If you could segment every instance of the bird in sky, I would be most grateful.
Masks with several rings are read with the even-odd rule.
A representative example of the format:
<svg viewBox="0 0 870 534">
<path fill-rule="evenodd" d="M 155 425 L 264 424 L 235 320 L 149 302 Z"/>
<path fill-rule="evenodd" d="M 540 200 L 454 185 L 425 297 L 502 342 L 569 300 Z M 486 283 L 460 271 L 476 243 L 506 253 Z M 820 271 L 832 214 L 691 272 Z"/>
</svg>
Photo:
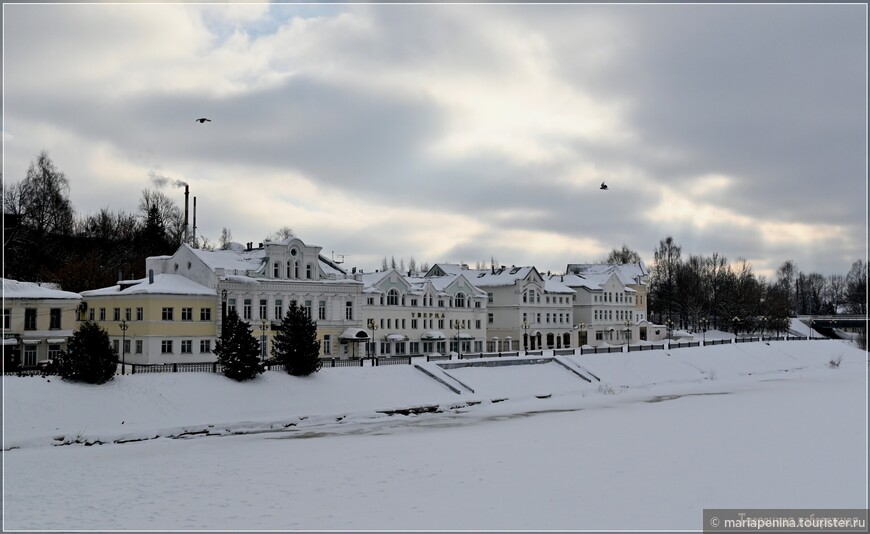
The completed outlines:
<svg viewBox="0 0 870 534">
<path fill-rule="evenodd" d="M 195 119 L 195 121 L 200 123 L 211 122 L 211 119 L 205 118 L 197 118 L 199 119 Z"/>
<path fill-rule="evenodd" d="M 600 187 L 601 190 L 608 190 L 608 187 L 605 182 L 602 182 L 601 186 Z"/>
</svg>

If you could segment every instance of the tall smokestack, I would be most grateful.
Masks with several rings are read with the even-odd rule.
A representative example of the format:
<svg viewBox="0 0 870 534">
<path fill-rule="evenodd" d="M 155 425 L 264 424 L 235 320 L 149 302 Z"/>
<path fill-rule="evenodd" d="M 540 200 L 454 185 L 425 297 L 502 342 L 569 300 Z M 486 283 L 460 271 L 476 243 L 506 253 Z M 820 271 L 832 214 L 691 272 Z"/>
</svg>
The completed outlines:
<svg viewBox="0 0 870 534">
<path fill-rule="evenodd" d="M 193 227 L 192 240 L 195 245 L 196 241 L 196 237 L 195 239 L 197 224 L 196 225 L 197 200 L 195 196 L 194 195 L 193 202 Z"/>
<path fill-rule="evenodd" d="M 189 242 L 188 212 L 189 202 L 189 186 L 185 184 L 185 190 L 184 195 L 185 199 L 184 222 L 184 232 L 183 243 L 188 244 Z"/>
</svg>

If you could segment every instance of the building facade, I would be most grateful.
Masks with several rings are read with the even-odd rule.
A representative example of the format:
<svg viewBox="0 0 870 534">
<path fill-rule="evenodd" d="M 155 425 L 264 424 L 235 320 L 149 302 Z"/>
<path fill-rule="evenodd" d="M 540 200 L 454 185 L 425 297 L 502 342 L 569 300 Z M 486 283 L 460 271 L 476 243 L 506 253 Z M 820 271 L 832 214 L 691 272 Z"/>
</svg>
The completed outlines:
<svg viewBox="0 0 870 534">
<path fill-rule="evenodd" d="M 408 276 L 391 269 L 386 271 L 360 275 L 364 284 L 363 322 L 370 335 L 371 343 L 367 346 L 366 356 L 446 353 L 451 352 L 483 352 L 486 338 L 486 294 L 474 286 L 463 274 L 454 274 L 433 278 Z"/>
<path fill-rule="evenodd" d="M 486 293 L 486 351 L 491 352 L 568 348 L 576 346 L 573 336 L 573 300 L 574 290 L 555 280 L 547 280 L 532 266 L 518 267 L 514 266 L 485 269 L 469 269 L 467 265 L 449 264 L 436 264 L 426 274 L 427 278 L 435 279 L 446 276 L 461 274 L 473 285 Z"/>
<path fill-rule="evenodd" d="M 59 352 L 67 349 L 67 344 L 74 331 L 82 298 L 80 294 L 61 290 L 54 285 L 24 282 L 2 278 L 3 290 L 3 337 L 2 341 L 4 369 L 7 364 L 28 368 L 35 368 L 39 363 L 56 358 Z"/>
</svg>

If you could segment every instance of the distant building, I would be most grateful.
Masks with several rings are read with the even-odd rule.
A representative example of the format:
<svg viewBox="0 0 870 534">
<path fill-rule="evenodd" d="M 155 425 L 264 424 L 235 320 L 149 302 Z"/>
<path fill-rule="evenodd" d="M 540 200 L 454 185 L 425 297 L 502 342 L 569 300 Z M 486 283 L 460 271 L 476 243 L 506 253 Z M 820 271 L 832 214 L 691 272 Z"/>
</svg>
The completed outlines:
<svg viewBox="0 0 870 534">
<path fill-rule="evenodd" d="M 360 275 L 364 284 L 362 312 L 365 326 L 369 331 L 372 341 L 367 350 L 368 355 L 395 355 L 458 352 L 483 352 L 486 338 L 486 293 L 477 288 L 462 274 L 449 274 L 434 278 L 415 277 L 403 275 L 394 269 Z"/>
<path fill-rule="evenodd" d="M 266 241 L 258 247 L 235 244 L 226 250 L 205 250 L 183 245 L 172 255 L 151 257 L 146 260 L 147 277 L 140 280 L 124 281 L 112 287 L 83 292 L 95 320 L 108 330 L 113 343 L 124 343 L 128 362 L 149 363 L 210 362 L 215 360 L 213 349 L 222 329 L 224 313 L 234 309 L 242 320 L 251 324 L 252 334 L 261 340 L 263 358 L 269 358 L 275 329 L 293 302 L 304 308 L 316 324 L 322 357 L 349 357 L 360 343 L 368 342 L 361 317 L 362 282 L 347 274 L 337 265 L 320 254 L 321 247 L 308 245 L 295 236 L 279 242 Z M 122 322 L 126 322 L 127 331 L 121 329 Z"/>
<path fill-rule="evenodd" d="M 558 278 L 563 283 L 576 291 L 576 298 L 574 302 L 574 321 L 581 331 L 582 343 L 591 345 L 610 344 L 625 344 L 630 342 L 658 339 L 648 330 L 650 326 L 647 321 L 647 304 L 649 275 L 642 263 L 634 264 L 568 264 L 565 275 L 553 275 L 551 279 Z"/>
<path fill-rule="evenodd" d="M 3 291 L 3 337 L 2 341 L 4 366 L 9 359 L 26 368 L 36 367 L 39 362 L 56 358 L 59 352 L 67 349 L 67 343 L 72 334 L 76 324 L 77 314 L 82 298 L 80 294 L 61 290 L 53 284 L 44 284 L 2 279 Z"/>
<path fill-rule="evenodd" d="M 469 269 L 467 265 L 449 264 L 436 264 L 426 274 L 426 278 L 435 278 L 460 274 L 464 275 L 469 282 L 487 294 L 486 314 L 487 351 L 504 351 L 552 349 L 575 347 L 577 338 L 572 338 L 573 329 L 573 306 L 574 290 L 555 280 L 547 280 L 532 266 L 518 267 L 514 266 L 485 269 Z"/>
</svg>

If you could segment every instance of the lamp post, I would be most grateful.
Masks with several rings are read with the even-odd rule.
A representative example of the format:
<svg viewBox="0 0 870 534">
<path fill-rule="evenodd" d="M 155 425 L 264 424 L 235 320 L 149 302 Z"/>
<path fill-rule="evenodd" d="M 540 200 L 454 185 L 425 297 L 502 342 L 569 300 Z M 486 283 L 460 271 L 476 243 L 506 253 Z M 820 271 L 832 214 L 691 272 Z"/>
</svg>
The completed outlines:
<svg viewBox="0 0 870 534">
<path fill-rule="evenodd" d="M 369 357 L 372 358 L 374 357 L 375 347 L 375 332 L 378 328 L 378 326 L 374 319 L 370 318 L 367 324 L 368 328 L 372 331 L 372 339 L 369 345 L 369 349 L 367 352 Z"/>
<path fill-rule="evenodd" d="M 625 330 L 626 344 L 630 344 L 631 338 L 631 321 L 626 319 L 624 322 Z"/>
<path fill-rule="evenodd" d="M 221 301 L 222 305 L 221 312 L 221 330 L 220 332 L 221 338 L 226 320 L 227 308 L 227 303 L 228 297 L 226 288 L 221 291 Z"/>
<path fill-rule="evenodd" d="M 671 332 L 674 326 L 674 324 L 673 320 L 669 319 L 666 321 L 667 331 L 667 338 L 670 342 L 671 338 Z"/>
<path fill-rule="evenodd" d="M 766 328 L 767 320 L 768 322 L 768 317 L 766 316 L 762 316 L 761 319 L 762 329 L 762 333 L 761 337 L 763 341 Z"/>
<path fill-rule="evenodd" d="M 458 322 L 457 320 L 456 333 L 456 347 L 457 351 L 458 359 L 462 359 L 461 356 L 461 348 L 460 331 L 460 327 Z"/>
<path fill-rule="evenodd" d="M 705 336 L 707 329 L 709 321 L 706 317 L 699 319 L 699 323 L 702 329 L 702 346 L 705 345 Z"/>
<path fill-rule="evenodd" d="M 577 326 L 579 333 L 578 346 L 582 347 L 584 344 L 588 344 L 588 339 L 586 339 L 587 335 L 586 334 L 586 330 L 588 327 L 587 323 L 581 322 Z M 586 343 L 583 342 L 586 341 Z"/>
<path fill-rule="evenodd" d="M 523 321 L 522 326 L 523 334 L 524 352 L 528 352 L 528 332 L 530 328 L 530 326 L 527 321 Z"/>
<path fill-rule="evenodd" d="M 125 350 L 126 332 L 129 326 L 125 319 L 120 322 L 119 326 L 122 332 L 122 343 L 121 347 L 122 359 L 122 375 L 126 374 L 125 373 Z"/>
<path fill-rule="evenodd" d="M 267 319 L 261 319 L 261 361 L 265 362 L 267 351 L 267 346 L 268 344 L 266 332 L 268 325 Z"/>
<path fill-rule="evenodd" d="M 740 316 L 736 316 L 732 318 L 732 322 L 734 323 L 735 335 L 736 336 L 738 335 L 739 331 L 739 324 L 741 320 L 739 317 Z"/>
</svg>

